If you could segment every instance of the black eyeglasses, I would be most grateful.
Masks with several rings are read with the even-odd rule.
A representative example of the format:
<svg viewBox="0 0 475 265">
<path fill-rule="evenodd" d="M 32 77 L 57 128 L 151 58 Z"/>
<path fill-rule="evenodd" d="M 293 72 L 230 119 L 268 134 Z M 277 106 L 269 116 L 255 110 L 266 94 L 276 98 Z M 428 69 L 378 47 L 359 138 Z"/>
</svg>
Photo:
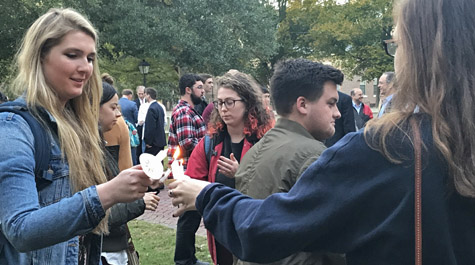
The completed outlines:
<svg viewBox="0 0 475 265">
<path fill-rule="evenodd" d="M 228 98 L 224 100 L 213 101 L 214 107 L 219 110 L 220 109 L 222 108 L 223 104 L 225 105 L 227 109 L 230 109 L 234 107 L 236 101 L 245 101 L 242 99 L 234 99 Z"/>
<path fill-rule="evenodd" d="M 394 57 L 398 46 L 396 42 L 392 39 L 388 39 L 390 40 L 385 40 L 384 39 L 383 44 L 386 54 L 392 57 Z"/>
</svg>

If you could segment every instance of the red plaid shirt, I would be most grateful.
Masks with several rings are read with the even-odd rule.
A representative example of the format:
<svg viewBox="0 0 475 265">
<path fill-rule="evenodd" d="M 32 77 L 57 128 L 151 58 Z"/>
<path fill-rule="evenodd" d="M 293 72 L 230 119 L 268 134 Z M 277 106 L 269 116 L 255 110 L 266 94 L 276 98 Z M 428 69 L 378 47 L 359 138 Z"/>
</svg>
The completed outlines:
<svg viewBox="0 0 475 265">
<path fill-rule="evenodd" d="M 180 147 L 180 155 L 178 159 L 183 158 L 184 162 L 183 165 L 185 170 L 187 165 L 188 159 L 191 153 L 200 140 L 206 133 L 206 125 L 201 116 L 184 100 L 180 100 L 178 104 L 173 109 L 169 131 L 168 146 L 168 150 L 167 154 L 168 158 L 168 165 L 170 168 L 173 161 L 173 155 L 177 148 Z"/>
</svg>

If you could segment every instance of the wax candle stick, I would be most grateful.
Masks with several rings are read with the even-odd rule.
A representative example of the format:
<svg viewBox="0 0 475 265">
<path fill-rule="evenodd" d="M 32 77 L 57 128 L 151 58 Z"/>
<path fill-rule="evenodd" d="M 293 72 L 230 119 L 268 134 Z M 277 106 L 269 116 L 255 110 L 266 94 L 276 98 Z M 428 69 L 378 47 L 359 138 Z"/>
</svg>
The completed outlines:
<svg viewBox="0 0 475 265">
<path fill-rule="evenodd" d="M 183 166 L 180 162 L 179 160 L 174 160 L 171 165 L 172 170 L 173 174 L 173 177 L 178 180 L 179 179 L 183 179 L 184 177 L 184 170 Z"/>
<path fill-rule="evenodd" d="M 159 182 L 163 182 L 167 179 L 168 179 L 169 176 L 171 172 L 171 170 L 172 169 L 168 168 L 160 179 Z"/>
</svg>

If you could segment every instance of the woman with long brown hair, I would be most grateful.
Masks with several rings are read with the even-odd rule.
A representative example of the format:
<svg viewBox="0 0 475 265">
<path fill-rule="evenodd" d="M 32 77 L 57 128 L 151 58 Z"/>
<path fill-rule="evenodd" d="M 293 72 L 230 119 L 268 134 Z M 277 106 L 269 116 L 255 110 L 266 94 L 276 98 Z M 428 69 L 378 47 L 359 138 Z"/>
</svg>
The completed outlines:
<svg viewBox="0 0 475 265">
<path fill-rule="evenodd" d="M 172 183 L 170 194 L 175 205 L 181 204 L 176 214 L 196 207 L 203 216 L 205 226 L 220 242 L 241 259 L 257 262 L 270 262 L 302 250 L 327 251 L 346 254 L 347 264 L 423 264 L 475 264 L 475 117 L 473 103 L 475 99 L 475 12 L 475 0 L 401 0 L 396 7 L 396 29 L 395 40 L 398 45 L 395 60 L 397 95 L 391 111 L 380 119 L 368 123 L 364 132 L 351 133 L 321 155 L 319 159 L 307 169 L 288 194 L 275 194 L 264 200 L 253 200 L 221 185 L 189 180 Z"/>
</svg>

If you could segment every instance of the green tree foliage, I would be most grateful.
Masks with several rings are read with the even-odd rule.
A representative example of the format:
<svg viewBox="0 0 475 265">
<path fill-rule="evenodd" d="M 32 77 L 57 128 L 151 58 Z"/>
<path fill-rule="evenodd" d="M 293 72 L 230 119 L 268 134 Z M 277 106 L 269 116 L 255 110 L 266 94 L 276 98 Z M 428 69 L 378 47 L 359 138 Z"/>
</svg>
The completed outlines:
<svg viewBox="0 0 475 265">
<path fill-rule="evenodd" d="M 126 1 L 104 0 L 88 0 L 100 3 L 100 8 L 89 8 L 81 3 L 71 0 L 65 0 L 88 15 L 101 34 L 101 38 L 114 45 L 116 49 L 130 55 L 151 57 L 165 59 L 183 71 L 206 72 L 214 74 L 220 74 L 232 68 L 244 68 L 252 59 L 267 60 L 275 51 L 277 46 L 275 39 L 277 23 L 275 10 L 267 4 L 254 0 L 212 0 L 190 1 L 183 0 L 165 1 L 150 1 L 130 0 Z"/>
<path fill-rule="evenodd" d="M 311 57 L 314 52 L 313 41 L 311 35 L 309 34 L 312 27 L 318 20 L 318 18 L 320 11 L 320 7 L 316 5 L 315 1 L 294 1 L 287 10 L 285 19 L 279 24 L 278 40 L 281 45 L 282 52 L 282 56 L 291 58 L 300 57 Z"/>
<path fill-rule="evenodd" d="M 280 24 L 279 33 L 279 41 L 285 49 L 287 55 L 294 57 L 300 56 L 314 58 L 318 60 L 329 60 L 352 75 L 359 75 L 368 80 L 379 77 L 380 73 L 393 69 L 393 60 L 386 55 L 382 46 L 382 39 L 387 39 L 392 27 L 392 1 L 382 0 L 352 0 L 344 4 L 337 4 L 337 0 L 304 0 L 302 1 L 292 1 L 287 9 L 286 19 Z"/>
<path fill-rule="evenodd" d="M 0 4 L 0 48 L 0 88 L 3 87 L 4 80 L 8 77 L 11 71 L 12 60 L 17 48 L 17 44 L 21 38 L 31 22 L 30 20 L 26 19 L 30 16 L 34 16 L 34 11 L 32 7 L 20 1 L 12 1 L 8 2 L 3 0 Z"/>
<path fill-rule="evenodd" d="M 105 43 L 103 47 L 107 52 L 108 56 L 103 56 L 99 61 L 101 72 L 110 74 L 114 78 L 115 82 L 114 85 L 120 93 L 125 88 L 135 90 L 138 85 L 143 85 L 143 76 L 138 70 L 138 65 L 142 59 L 127 55 L 121 52 L 116 52 L 113 45 L 109 43 Z M 146 86 L 157 89 L 157 98 L 165 102 L 174 102 L 178 94 L 176 86 L 179 77 L 172 64 L 166 61 L 148 57 L 144 59 L 152 65 L 149 72 L 146 76 Z"/>
<path fill-rule="evenodd" d="M 0 63 L 7 59 L 6 65 L 10 64 L 18 42 L 28 26 L 40 15 L 51 7 L 71 7 L 86 15 L 99 32 L 99 53 L 103 69 L 113 73 L 114 77 L 128 86 L 141 80 L 136 65 L 133 68 L 133 63 L 145 58 L 151 63 L 151 74 L 147 77 L 151 86 L 164 87 L 176 86 L 177 75 L 184 71 L 197 72 L 206 72 L 216 75 L 223 73 L 231 68 L 251 71 L 262 63 L 266 64 L 277 48 L 275 37 L 277 26 L 277 11 L 265 1 L 247 0 L 204 0 L 198 1 L 174 0 L 24 0 L 17 1 L 9 1 L 0 7 L 10 16 L 1 16 L 0 20 L 9 22 L 1 25 L 2 37 L 9 35 L 2 40 L 2 47 L 9 47 L 9 53 L 0 54 Z M 0 83 L 5 81 L 7 71 L 5 65 L 0 65 Z M 15 29 L 7 34 L 2 34 L 5 29 Z M 164 73 L 165 69 L 171 73 Z"/>
<path fill-rule="evenodd" d="M 102 69 L 112 74 L 117 80 L 119 89 L 132 88 L 142 83 L 142 77 L 137 69 L 138 62 L 145 58 L 151 65 L 151 71 L 147 78 L 148 84 L 175 96 L 178 75 L 184 72 L 204 72 L 219 75 L 232 68 L 252 73 L 261 83 L 266 83 L 271 74 L 274 63 L 283 58 L 304 57 L 319 60 L 329 60 L 349 74 L 360 75 L 367 80 L 378 77 L 380 73 L 392 69 L 392 59 L 384 54 L 380 39 L 387 39 L 392 29 L 392 0 L 351 0 L 344 4 L 337 4 L 335 0 L 202 0 L 198 1 L 174 0 L 26 0 L 8 1 L 4 0 L 0 4 L 0 55 L 0 86 L 7 81 L 13 56 L 25 31 L 33 21 L 51 7 L 73 7 L 88 17 L 99 32 L 99 55 Z"/>
<path fill-rule="evenodd" d="M 0 89 L 7 94 L 10 98 L 14 98 L 16 96 L 14 92 L 10 90 L 9 83 L 12 78 L 14 69 L 13 65 L 14 57 L 19 47 L 21 40 L 29 27 L 37 18 L 51 7 L 54 6 L 60 6 L 60 0 L 45 0 L 41 1 L 23 0 L 18 0 L 12 1 L 2 0 L 0 3 L 0 57 Z"/>
</svg>

